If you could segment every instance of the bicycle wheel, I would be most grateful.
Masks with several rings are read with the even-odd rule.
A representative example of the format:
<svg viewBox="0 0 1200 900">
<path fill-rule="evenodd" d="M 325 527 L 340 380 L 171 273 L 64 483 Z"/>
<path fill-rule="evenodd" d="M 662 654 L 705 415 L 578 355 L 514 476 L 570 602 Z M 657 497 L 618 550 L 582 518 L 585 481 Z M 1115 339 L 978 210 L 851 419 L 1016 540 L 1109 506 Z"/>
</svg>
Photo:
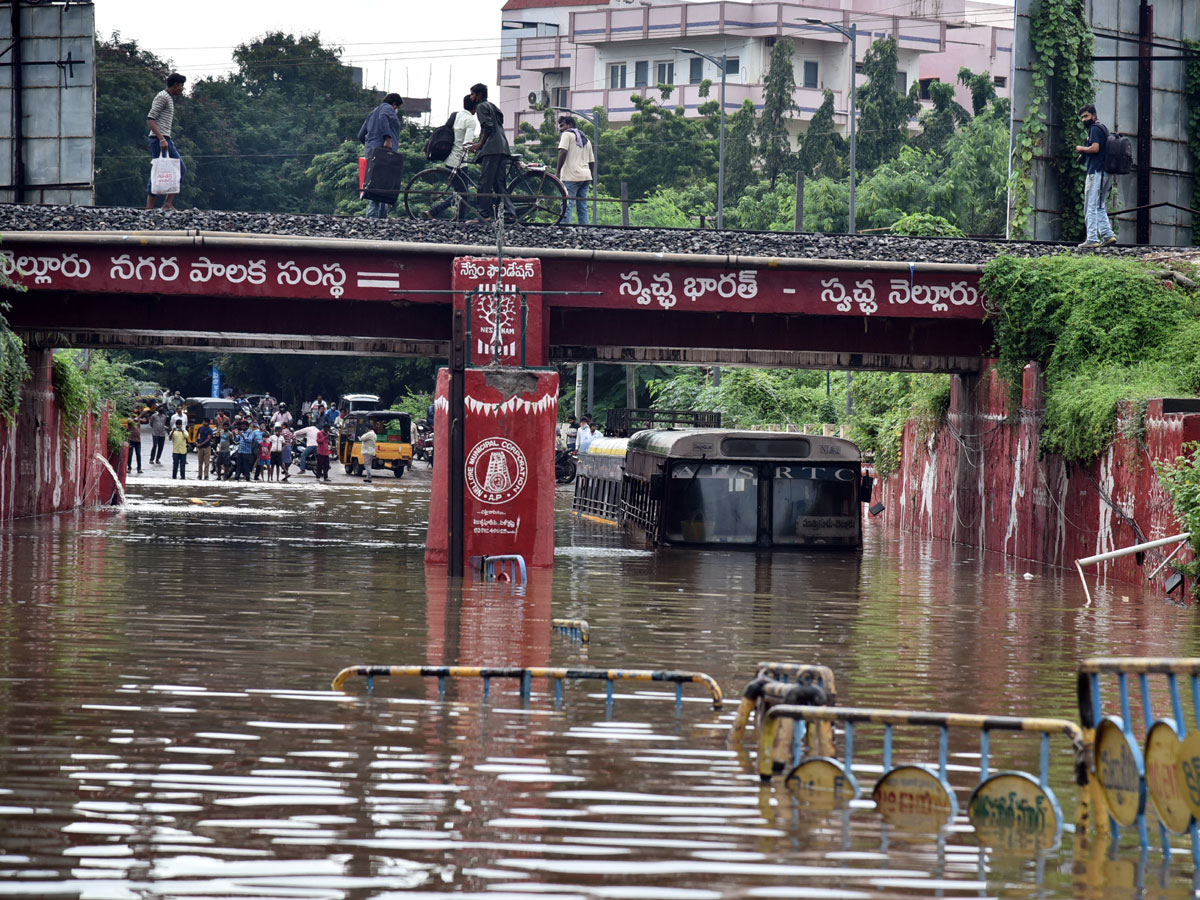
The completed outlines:
<svg viewBox="0 0 1200 900">
<path fill-rule="evenodd" d="M 525 223 L 556 224 L 564 217 L 566 209 L 566 189 L 556 177 L 545 170 L 531 170 L 520 173 L 509 182 L 507 189 L 511 200 L 517 212 L 518 221 Z"/>
<path fill-rule="evenodd" d="M 408 183 L 405 193 L 405 207 L 409 216 L 416 219 L 429 218 L 448 220 L 457 218 L 461 200 L 455 190 L 451 180 L 453 170 L 443 167 L 436 167 L 419 171 Z"/>
</svg>

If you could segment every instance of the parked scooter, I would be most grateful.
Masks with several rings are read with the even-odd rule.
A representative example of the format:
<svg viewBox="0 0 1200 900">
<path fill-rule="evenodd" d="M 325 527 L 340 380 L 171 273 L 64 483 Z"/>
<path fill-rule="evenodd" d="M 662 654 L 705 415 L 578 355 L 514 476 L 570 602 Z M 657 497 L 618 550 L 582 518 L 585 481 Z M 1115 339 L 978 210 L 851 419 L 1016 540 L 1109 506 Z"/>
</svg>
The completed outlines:
<svg viewBox="0 0 1200 900">
<path fill-rule="evenodd" d="M 434 457 L 434 432 L 424 421 L 415 423 L 415 437 L 413 443 L 413 454 L 415 459 L 425 460 L 432 468 Z"/>
</svg>

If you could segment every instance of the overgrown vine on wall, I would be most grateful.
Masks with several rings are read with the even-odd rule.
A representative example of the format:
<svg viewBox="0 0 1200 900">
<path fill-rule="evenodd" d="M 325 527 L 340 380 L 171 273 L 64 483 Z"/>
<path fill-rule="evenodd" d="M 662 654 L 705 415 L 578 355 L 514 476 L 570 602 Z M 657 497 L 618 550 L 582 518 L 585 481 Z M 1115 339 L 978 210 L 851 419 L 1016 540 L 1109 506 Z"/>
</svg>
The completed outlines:
<svg viewBox="0 0 1200 900">
<path fill-rule="evenodd" d="M 1185 101 L 1187 109 L 1187 132 L 1193 167 L 1193 172 L 1200 172 L 1200 56 L 1193 58 L 1185 63 Z M 1200 209 L 1200 178 L 1193 178 L 1192 208 Z M 1186 40 L 1184 45 L 1191 53 L 1200 54 L 1200 41 Z M 1200 228 L 1192 227 L 1193 244 L 1200 245 Z"/>
<path fill-rule="evenodd" d="M 91 408 L 91 393 L 84 374 L 79 367 L 74 351 L 62 351 L 55 353 L 52 362 L 52 380 L 53 388 L 62 412 L 64 432 L 68 437 L 75 438 L 79 433 Z"/>
<path fill-rule="evenodd" d="M 1031 9 L 1030 32 L 1033 59 L 1029 101 L 1024 111 L 1024 123 L 1016 136 L 1010 192 L 1012 199 L 1012 229 L 1014 237 L 1029 234 L 1034 207 L 1030 198 L 1033 191 L 1033 170 L 1035 159 L 1051 133 L 1041 110 L 1048 105 L 1050 123 L 1060 123 L 1059 141 L 1047 153 L 1058 175 L 1060 192 L 1063 239 L 1074 240 L 1083 234 L 1083 192 L 1085 172 L 1072 148 L 1084 138 L 1078 114 L 1080 107 L 1094 100 L 1093 55 L 1093 34 L 1086 20 L 1084 0 L 1039 0 Z"/>
<path fill-rule="evenodd" d="M 0 420 L 11 425 L 19 411 L 22 385 L 30 378 L 32 374 L 25 357 L 25 347 L 22 339 L 10 330 L 4 317 L 0 314 Z"/>
</svg>

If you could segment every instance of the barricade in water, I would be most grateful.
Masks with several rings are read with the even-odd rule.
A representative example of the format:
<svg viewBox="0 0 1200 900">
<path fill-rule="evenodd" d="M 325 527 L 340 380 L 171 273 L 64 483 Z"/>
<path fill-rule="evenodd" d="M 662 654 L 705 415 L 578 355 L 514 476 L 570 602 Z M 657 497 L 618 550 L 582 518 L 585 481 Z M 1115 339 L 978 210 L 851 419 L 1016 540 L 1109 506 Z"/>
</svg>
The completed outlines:
<svg viewBox="0 0 1200 900">
<path fill-rule="evenodd" d="M 776 705 L 836 705 L 836 690 L 834 674 L 828 666 L 795 663 L 759 662 L 755 679 L 745 687 L 731 733 L 731 741 L 735 743 L 742 741 L 753 712 L 760 728 L 765 720 L 767 710 Z M 820 723 L 809 738 L 818 754 L 827 755 L 833 753 L 832 724 Z M 791 728 L 790 724 L 778 733 L 772 755 L 781 771 L 787 755 Z"/>
<path fill-rule="evenodd" d="M 712 699 L 714 709 L 721 709 L 723 700 L 722 691 L 714 679 L 704 673 L 661 670 L 589 669 L 578 668 L 522 667 L 445 667 L 423 666 L 372 666 L 360 665 L 343 668 L 334 678 L 331 686 L 333 690 L 341 690 L 344 683 L 349 677 L 357 675 L 368 678 L 368 692 L 373 691 L 373 678 L 381 676 L 407 676 L 438 679 L 439 698 L 445 697 L 445 678 L 483 678 L 484 699 L 488 699 L 491 679 L 520 679 L 520 697 L 527 701 L 531 696 L 531 682 L 535 677 L 554 681 L 556 704 L 562 701 L 562 685 L 564 680 L 603 680 L 607 682 L 606 702 L 611 705 L 615 681 L 643 681 L 674 682 L 675 688 L 676 710 L 682 710 L 682 688 L 685 683 L 699 684 L 707 689 Z"/>
<path fill-rule="evenodd" d="M 1115 843 L 1119 841 L 1121 827 L 1136 827 L 1141 849 L 1149 848 L 1146 810 L 1148 798 L 1159 821 L 1160 845 L 1165 856 L 1171 856 L 1170 833 L 1190 835 L 1193 863 L 1200 869 L 1200 834 L 1196 825 L 1200 810 L 1200 658 L 1093 658 L 1082 661 L 1078 669 L 1077 690 L 1080 717 L 1088 750 L 1088 761 L 1095 773 L 1093 793 L 1096 807 L 1095 828 L 1102 835 L 1111 827 Z M 1103 675 L 1116 675 L 1119 714 L 1105 715 L 1101 684 Z M 1137 675 L 1144 734 L 1139 743 L 1131 707 L 1129 678 Z M 1170 716 L 1156 714 L 1150 676 L 1163 676 Z M 1179 686 L 1181 676 L 1190 679 L 1193 730 L 1189 733 Z"/>
<path fill-rule="evenodd" d="M 485 581 L 492 582 L 505 582 L 523 585 L 527 583 L 527 573 L 525 561 L 521 555 L 508 555 L 486 556 L 480 557 L 480 571 Z"/>
<path fill-rule="evenodd" d="M 841 723 L 844 729 L 844 752 L 841 761 L 832 755 L 804 757 L 801 749 L 805 731 L 796 726 L 792 743 L 794 766 L 784 784 L 812 805 L 829 809 L 844 806 L 861 794 L 852 769 L 857 724 L 883 725 L 882 773 L 871 792 L 878 811 L 889 825 L 932 833 L 949 823 L 957 813 L 957 799 L 947 779 L 949 729 L 972 729 L 980 732 L 980 773 L 966 810 L 981 843 L 1013 849 L 1038 850 L 1056 846 L 1062 831 L 1062 810 L 1049 784 L 1050 742 L 1054 734 L 1068 738 L 1075 753 L 1075 783 L 1086 786 L 1087 774 L 1082 730 L 1069 720 L 840 707 L 778 705 L 768 711 L 759 735 L 759 773 L 762 780 L 770 780 L 774 764 L 771 753 L 778 729 L 789 719 L 798 723 Z M 992 731 L 1033 732 L 1041 736 L 1038 776 L 1019 771 L 990 772 L 990 735 Z M 892 739 L 895 725 L 940 729 L 937 767 L 921 763 L 893 766 Z M 1081 797 L 1080 810 L 1087 808 Z"/>
<path fill-rule="evenodd" d="M 569 639 L 588 644 L 590 640 L 590 627 L 588 621 L 581 619 L 570 619 L 560 618 L 551 620 L 552 630 L 566 634 Z"/>
</svg>

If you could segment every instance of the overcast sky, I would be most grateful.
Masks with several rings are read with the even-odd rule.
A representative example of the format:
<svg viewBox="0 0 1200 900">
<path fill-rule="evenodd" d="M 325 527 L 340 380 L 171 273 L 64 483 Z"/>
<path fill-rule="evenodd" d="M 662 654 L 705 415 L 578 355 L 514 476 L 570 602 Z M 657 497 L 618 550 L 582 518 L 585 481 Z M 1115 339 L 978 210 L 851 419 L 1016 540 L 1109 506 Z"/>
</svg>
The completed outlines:
<svg viewBox="0 0 1200 900">
<path fill-rule="evenodd" d="M 495 89 L 500 42 L 500 11 L 502 0 L 285 0 L 98 0 L 95 7 L 97 37 L 108 38 L 114 30 L 174 64 L 191 81 L 207 75 L 221 76 L 232 69 L 232 49 L 273 29 L 298 34 L 319 33 L 324 43 L 343 47 L 343 62 L 365 68 L 365 85 L 414 97 L 432 96 L 434 120 L 448 116 L 452 96 L 455 108 L 472 83 L 481 81 Z"/>
</svg>

